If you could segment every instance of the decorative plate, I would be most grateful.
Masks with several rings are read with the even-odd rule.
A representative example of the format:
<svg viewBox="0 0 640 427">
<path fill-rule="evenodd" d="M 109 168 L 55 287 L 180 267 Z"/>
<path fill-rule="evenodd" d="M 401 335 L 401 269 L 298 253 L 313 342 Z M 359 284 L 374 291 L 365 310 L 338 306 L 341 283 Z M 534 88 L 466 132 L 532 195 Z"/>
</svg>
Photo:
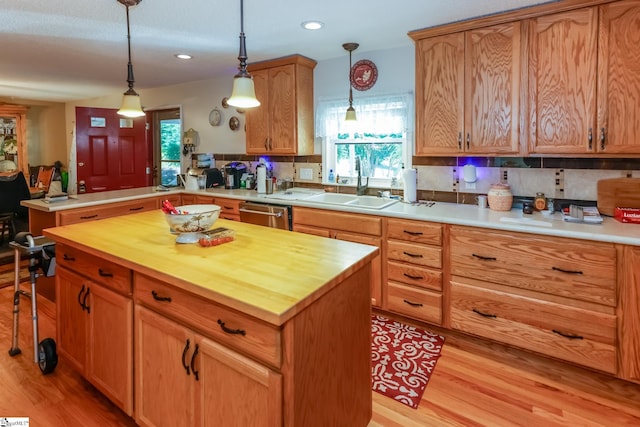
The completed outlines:
<svg viewBox="0 0 640 427">
<path fill-rule="evenodd" d="M 246 110 L 241 108 L 236 108 L 236 111 L 240 114 L 244 114 Z"/>
<path fill-rule="evenodd" d="M 225 108 L 225 109 L 229 107 L 228 102 L 229 97 L 228 99 L 228 97 L 224 97 L 221 102 L 222 107 Z"/>
<path fill-rule="evenodd" d="M 360 60 L 353 65 L 350 71 L 350 78 L 352 87 L 356 89 L 356 90 L 365 91 L 373 87 L 377 80 L 378 73 L 376 65 L 372 62 L 368 60 Z"/>
<path fill-rule="evenodd" d="M 218 107 L 214 107 L 211 111 L 209 115 L 209 122 L 211 126 L 220 126 L 222 123 L 223 119 L 223 115 L 221 111 L 216 108 Z"/>
<path fill-rule="evenodd" d="M 229 122 L 229 126 L 231 130 L 235 131 L 239 128 L 240 122 L 239 123 L 239 118 L 235 116 L 234 116 L 230 118 Z"/>
</svg>

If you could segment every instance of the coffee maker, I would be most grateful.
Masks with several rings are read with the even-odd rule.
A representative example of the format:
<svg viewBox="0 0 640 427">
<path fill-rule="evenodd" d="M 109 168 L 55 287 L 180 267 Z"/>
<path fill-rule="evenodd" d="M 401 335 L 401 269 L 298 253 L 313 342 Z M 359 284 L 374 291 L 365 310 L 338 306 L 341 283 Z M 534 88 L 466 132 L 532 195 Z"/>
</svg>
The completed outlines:
<svg viewBox="0 0 640 427">
<path fill-rule="evenodd" d="M 245 164 L 240 162 L 232 162 L 225 165 L 224 169 L 225 175 L 225 189 L 236 189 L 240 188 L 241 179 L 243 174 L 247 173 L 247 168 Z"/>
</svg>

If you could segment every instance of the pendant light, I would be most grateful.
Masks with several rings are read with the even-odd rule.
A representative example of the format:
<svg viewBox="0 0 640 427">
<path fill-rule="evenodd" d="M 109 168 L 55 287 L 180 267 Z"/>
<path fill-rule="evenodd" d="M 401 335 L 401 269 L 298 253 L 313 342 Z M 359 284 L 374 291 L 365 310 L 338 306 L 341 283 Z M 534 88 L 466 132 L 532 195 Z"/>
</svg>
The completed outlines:
<svg viewBox="0 0 640 427">
<path fill-rule="evenodd" d="M 356 121 L 356 112 L 353 106 L 353 100 L 351 79 L 352 57 L 352 52 L 359 47 L 359 43 L 346 43 L 342 45 L 344 49 L 348 51 L 349 53 L 350 64 L 349 69 L 349 106 L 346 112 L 345 121 Z"/>
<path fill-rule="evenodd" d="M 145 114 L 142 109 L 139 95 L 134 89 L 134 80 L 133 69 L 131 59 L 131 52 L 129 14 L 129 7 L 138 5 L 143 0 L 116 0 L 121 4 L 125 5 L 126 9 L 127 27 L 128 55 L 128 71 L 127 75 L 128 89 L 123 95 L 121 107 L 117 114 L 132 118 L 144 116 Z"/>
<path fill-rule="evenodd" d="M 255 91 L 253 79 L 247 71 L 247 59 L 243 19 L 243 0 L 240 0 L 241 23 L 239 55 L 238 57 L 239 63 L 239 72 L 234 77 L 233 87 L 231 97 L 227 100 L 227 104 L 239 108 L 250 108 L 259 106 L 260 104 L 255 95 Z"/>
</svg>

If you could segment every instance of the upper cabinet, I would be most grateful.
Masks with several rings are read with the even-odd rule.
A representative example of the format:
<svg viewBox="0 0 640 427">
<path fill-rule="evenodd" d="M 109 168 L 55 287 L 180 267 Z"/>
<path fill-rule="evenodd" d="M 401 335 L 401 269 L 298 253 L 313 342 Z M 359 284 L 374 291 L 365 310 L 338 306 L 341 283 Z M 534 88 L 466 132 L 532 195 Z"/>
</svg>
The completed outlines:
<svg viewBox="0 0 640 427">
<path fill-rule="evenodd" d="M 640 0 L 563 0 L 412 32 L 410 36 L 416 41 L 416 156 L 463 155 L 564 155 L 616 157 L 640 154 L 640 35 Z"/>
<path fill-rule="evenodd" d="M 592 153 L 597 151 L 595 123 L 596 113 L 597 26 L 597 8 L 585 8 L 567 12 L 538 17 L 529 21 L 529 86 L 529 151 L 533 154 L 569 154 Z"/>
<path fill-rule="evenodd" d="M 23 106 L 3 104 L 5 105 L 0 104 L 0 160 L 2 167 L 0 173 L 8 172 L 21 171 L 24 173 L 27 180 L 29 179 L 28 156 L 26 136 L 26 116 L 27 108 Z M 13 163 L 3 162 L 3 160 L 7 160 Z"/>
<path fill-rule="evenodd" d="M 256 96 L 261 103 L 259 107 L 247 110 L 246 129 L 246 154 L 297 155 L 313 154 L 314 146 L 313 85 L 313 72 L 316 62 L 299 54 L 288 57 L 252 64 L 248 68 L 254 79 Z"/>
<path fill-rule="evenodd" d="M 462 153 L 490 155 L 519 154 L 519 140 L 521 61 L 521 25 L 519 21 L 484 28 L 432 37 L 418 40 L 416 46 L 416 131 L 416 155 L 458 155 Z"/>
</svg>

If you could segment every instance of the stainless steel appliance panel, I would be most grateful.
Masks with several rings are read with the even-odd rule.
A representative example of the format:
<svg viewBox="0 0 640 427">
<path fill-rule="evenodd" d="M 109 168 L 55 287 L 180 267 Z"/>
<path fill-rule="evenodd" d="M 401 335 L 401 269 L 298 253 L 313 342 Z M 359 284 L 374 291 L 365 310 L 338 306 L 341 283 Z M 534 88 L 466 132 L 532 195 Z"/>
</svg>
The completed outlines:
<svg viewBox="0 0 640 427">
<path fill-rule="evenodd" d="M 291 230 L 291 206 L 274 205 L 251 202 L 245 202 L 239 205 L 239 209 L 241 222 L 282 229 Z"/>
</svg>

